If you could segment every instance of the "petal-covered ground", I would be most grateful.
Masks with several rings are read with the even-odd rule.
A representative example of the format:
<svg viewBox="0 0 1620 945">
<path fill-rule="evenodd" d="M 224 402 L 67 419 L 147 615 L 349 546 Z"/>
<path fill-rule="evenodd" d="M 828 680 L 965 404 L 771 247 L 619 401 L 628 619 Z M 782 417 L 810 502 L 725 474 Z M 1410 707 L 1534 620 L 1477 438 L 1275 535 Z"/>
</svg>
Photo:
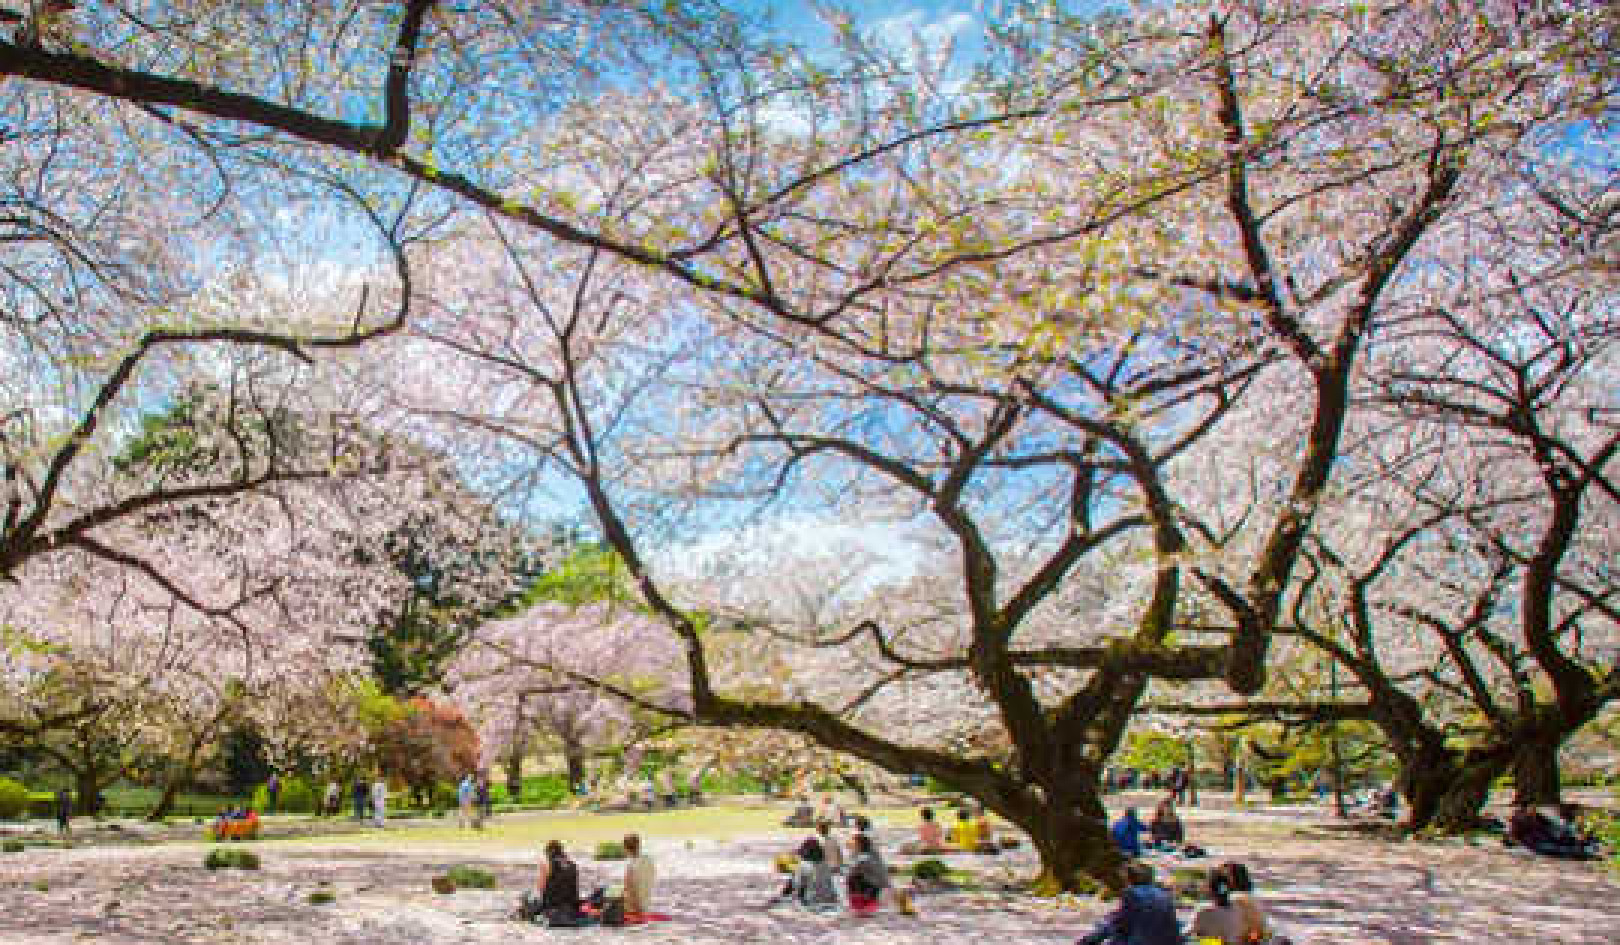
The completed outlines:
<svg viewBox="0 0 1620 945">
<path fill-rule="evenodd" d="M 1031 945 L 1073 942 L 1108 906 L 1087 898 L 1062 903 L 999 890 L 1002 883 L 1031 874 L 1030 854 L 948 859 L 979 874 L 981 889 L 920 896 L 915 919 L 887 911 L 869 920 L 768 904 L 779 883 L 770 868 L 771 855 L 792 843 L 792 830 L 721 836 L 653 835 L 649 846 L 659 866 L 658 907 L 674 914 L 670 921 L 629 929 L 549 930 L 508 920 L 517 891 L 530 883 L 532 855 L 499 829 L 443 842 L 443 831 L 402 831 L 253 846 L 264 862 L 260 871 L 204 870 L 201 845 L 35 849 L 0 856 L 0 942 L 212 943 L 514 943 L 527 942 L 817 945 L 849 943 Z M 1250 864 L 1271 913 L 1297 943 L 1324 945 L 1451 943 L 1510 945 L 1620 942 L 1620 881 L 1596 864 L 1548 862 L 1507 852 L 1498 847 L 1390 842 L 1322 828 L 1312 814 L 1193 811 L 1187 818 L 1194 840 L 1210 847 L 1213 861 L 1237 858 Z M 474 863 L 495 872 L 501 889 L 437 895 L 429 878 L 456 863 Z M 581 857 L 585 883 L 615 881 L 616 866 Z M 527 837 L 536 825 L 515 819 L 503 828 Z M 325 889 L 336 895 L 331 904 L 311 904 L 310 893 Z M 617 821 L 596 817 L 594 829 L 612 830 Z M 892 847 L 902 833 L 894 827 L 882 834 Z M 568 834 L 565 821 L 542 821 Z"/>
</svg>

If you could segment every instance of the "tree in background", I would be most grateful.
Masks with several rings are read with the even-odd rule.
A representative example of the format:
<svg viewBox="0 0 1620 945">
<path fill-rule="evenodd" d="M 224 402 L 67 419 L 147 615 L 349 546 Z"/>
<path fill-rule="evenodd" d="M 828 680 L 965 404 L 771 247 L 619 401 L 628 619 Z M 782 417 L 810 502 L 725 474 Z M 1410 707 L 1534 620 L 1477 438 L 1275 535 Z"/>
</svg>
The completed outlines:
<svg viewBox="0 0 1620 945">
<path fill-rule="evenodd" d="M 482 752 L 478 734 L 458 708 L 419 697 L 403 702 L 400 716 L 382 727 L 375 737 L 373 746 L 381 771 L 406 783 L 416 804 L 432 804 L 435 785 L 447 782 L 454 783 L 467 773 L 481 770 Z"/>
</svg>

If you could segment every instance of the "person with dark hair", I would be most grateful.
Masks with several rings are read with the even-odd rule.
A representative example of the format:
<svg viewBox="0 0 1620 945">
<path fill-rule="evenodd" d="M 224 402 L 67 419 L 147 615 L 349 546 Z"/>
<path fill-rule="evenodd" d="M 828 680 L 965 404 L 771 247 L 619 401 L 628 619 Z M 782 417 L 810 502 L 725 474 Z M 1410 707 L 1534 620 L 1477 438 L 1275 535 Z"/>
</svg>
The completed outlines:
<svg viewBox="0 0 1620 945">
<path fill-rule="evenodd" d="M 870 835 L 863 831 L 854 836 L 855 855 L 849 869 L 847 884 L 851 911 L 858 916 L 868 917 L 876 913 L 883 891 L 891 886 L 888 870 L 878 853 Z"/>
<path fill-rule="evenodd" d="M 577 865 L 569 858 L 560 842 L 553 839 L 545 845 L 543 858 L 538 868 L 535 883 L 536 896 L 526 892 L 520 897 L 519 917 L 532 921 L 545 920 L 548 925 L 563 927 L 583 924 Z"/>
<path fill-rule="evenodd" d="M 1155 848 L 1180 847 L 1185 841 L 1185 830 L 1175 810 L 1175 803 L 1172 797 L 1166 797 L 1157 806 L 1149 826 L 1150 841 Z"/>
<path fill-rule="evenodd" d="M 1133 862 L 1125 866 L 1125 875 L 1128 886 L 1121 894 L 1117 909 L 1104 918 L 1097 928 L 1080 940 L 1078 945 L 1183 945 L 1184 940 L 1175 911 L 1174 899 L 1168 891 L 1154 884 L 1153 868 L 1145 863 Z"/>
<path fill-rule="evenodd" d="M 1240 916 L 1246 942 L 1265 942 L 1274 945 L 1287 945 L 1286 940 L 1274 935 L 1264 911 L 1254 895 L 1254 886 L 1249 872 L 1242 862 L 1229 861 L 1220 867 L 1220 871 L 1226 878 L 1230 887 L 1232 904 Z"/>
<path fill-rule="evenodd" d="M 371 794 L 370 786 L 363 776 L 357 775 L 352 787 L 353 816 L 356 821 L 363 821 L 367 816 Z"/>
<path fill-rule="evenodd" d="M 71 830 L 70 822 L 72 814 L 72 800 L 71 795 L 67 788 L 63 787 L 58 789 L 55 796 L 55 812 L 59 833 L 63 835 L 69 834 Z"/>
<path fill-rule="evenodd" d="M 641 914 L 650 912 L 655 878 L 655 867 L 651 858 L 643 852 L 641 839 L 637 833 L 624 835 L 622 843 L 627 859 L 623 880 L 625 914 Z"/>
<path fill-rule="evenodd" d="M 832 822 L 824 820 L 817 823 L 816 834 L 825 854 L 825 859 L 829 870 L 835 873 L 841 872 L 845 867 L 843 851 L 838 842 L 831 834 Z"/>
<path fill-rule="evenodd" d="M 958 820 L 951 832 L 951 840 L 952 846 L 963 852 L 974 852 L 978 845 L 978 832 L 977 825 L 973 820 L 970 812 L 965 806 L 957 811 Z"/>
<path fill-rule="evenodd" d="M 1141 835 L 1149 829 L 1138 817 L 1136 808 L 1126 808 L 1124 815 L 1111 826 L 1111 834 L 1116 846 L 1121 854 L 1130 858 L 1140 857 L 1142 850 Z"/>
<path fill-rule="evenodd" d="M 1230 881 L 1224 869 L 1216 869 L 1209 872 L 1207 890 L 1211 903 L 1203 907 L 1194 916 L 1189 934 L 1193 941 L 1202 943 L 1206 939 L 1218 939 L 1222 945 L 1246 945 L 1252 940 L 1245 937 L 1243 918 L 1232 902 Z"/>
<path fill-rule="evenodd" d="M 812 834 L 804 839 L 794 853 L 796 863 L 778 900 L 792 900 L 813 909 L 838 906 L 838 896 L 833 881 L 832 870 L 827 859 L 827 848 L 817 835 Z"/>
<path fill-rule="evenodd" d="M 944 832 L 936 820 L 934 812 L 931 808 L 923 808 L 921 812 L 921 823 L 918 829 L 918 851 L 923 854 L 935 854 L 944 852 L 946 846 Z"/>
<path fill-rule="evenodd" d="M 1190 781 L 1190 775 L 1186 768 L 1176 765 L 1170 774 L 1168 787 L 1172 798 L 1176 803 L 1185 803 Z"/>
</svg>

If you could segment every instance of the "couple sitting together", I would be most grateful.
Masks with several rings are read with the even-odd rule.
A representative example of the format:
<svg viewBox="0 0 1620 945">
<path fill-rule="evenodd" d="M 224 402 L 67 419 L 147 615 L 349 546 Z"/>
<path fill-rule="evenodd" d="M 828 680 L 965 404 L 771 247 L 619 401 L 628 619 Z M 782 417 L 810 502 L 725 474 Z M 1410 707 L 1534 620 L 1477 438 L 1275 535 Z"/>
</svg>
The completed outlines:
<svg viewBox="0 0 1620 945">
<path fill-rule="evenodd" d="M 791 856 L 780 861 L 789 870 L 789 878 L 775 902 L 793 901 L 815 911 L 835 911 L 841 904 L 833 873 L 844 868 L 843 856 L 836 842 L 827 835 L 827 825 L 823 822 L 818 834 L 806 837 Z M 861 916 L 875 915 L 883 891 L 891 886 L 888 870 L 867 833 L 859 832 L 852 837 L 852 856 L 847 868 L 846 884 L 851 912 Z"/>
<path fill-rule="evenodd" d="M 546 845 L 544 858 L 539 865 L 535 885 L 538 895 L 525 892 L 520 898 L 516 917 L 524 921 L 541 922 L 551 927 L 578 927 L 598 924 L 612 926 L 638 923 L 652 916 L 650 908 L 655 872 L 652 860 L 642 852 L 640 837 L 634 833 L 623 837 L 623 848 L 628 858 L 621 887 L 598 888 L 588 899 L 581 899 L 578 867 L 555 839 Z"/>
<path fill-rule="evenodd" d="M 1128 888 L 1121 894 L 1119 907 L 1104 919 L 1093 932 L 1079 940 L 1078 945 L 1183 945 L 1188 942 L 1176 914 L 1174 893 L 1155 884 L 1152 866 L 1134 861 L 1125 867 Z M 1240 863 L 1227 863 L 1209 873 L 1207 889 L 1211 902 L 1195 914 L 1189 936 L 1192 945 L 1287 945 L 1287 940 L 1274 932 L 1255 897 L 1248 870 Z"/>
</svg>

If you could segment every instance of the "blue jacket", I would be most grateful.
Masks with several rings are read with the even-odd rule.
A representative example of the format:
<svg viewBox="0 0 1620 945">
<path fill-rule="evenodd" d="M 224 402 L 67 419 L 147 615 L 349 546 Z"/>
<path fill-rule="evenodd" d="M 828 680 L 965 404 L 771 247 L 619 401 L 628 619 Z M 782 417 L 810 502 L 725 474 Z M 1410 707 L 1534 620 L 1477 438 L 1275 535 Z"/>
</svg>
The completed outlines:
<svg viewBox="0 0 1620 945">
<path fill-rule="evenodd" d="M 1119 907 L 1111 914 L 1089 935 L 1080 941 L 1085 945 L 1183 945 L 1184 941 L 1175 911 L 1174 899 L 1166 889 L 1152 885 L 1138 885 L 1126 889 L 1121 895 Z"/>
<path fill-rule="evenodd" d="M 1136 818 L 1133 812 L 1128 812 L 1111 827 L 1111 833 L 1116 846 L 1122 854 L 1128 857 L 1139 857 L 1142 851 L 1141 836 L 1148 828 L 1143 822 Z"/>
</svg>

